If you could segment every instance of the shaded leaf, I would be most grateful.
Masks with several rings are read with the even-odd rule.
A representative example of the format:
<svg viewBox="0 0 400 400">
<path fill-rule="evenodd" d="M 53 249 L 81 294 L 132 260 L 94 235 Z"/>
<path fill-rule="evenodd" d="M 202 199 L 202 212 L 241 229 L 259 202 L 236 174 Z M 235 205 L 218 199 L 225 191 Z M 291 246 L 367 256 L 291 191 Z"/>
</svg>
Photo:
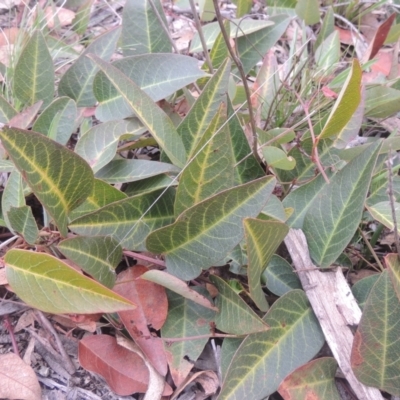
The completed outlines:
<svg viewBox="0 0 400 400">
<path fill-rule="evenodd" d="M 40 134 L 30 131 L 26 131 L 15 128 L 4 128 L 0 132 L 0 136 L 3 145 L 26 181 L 32 189 L 35 194 L 54 220 L 62 235 L 67 236 L 67 217 L 69 212 L 81 204 L 88 196 L 92 190 L 93 184 L 93 174 L 87 163 L 80 157 L 63 146 Z"/>
<path fill-rule="evenodd" d="M 13 231 L 17 232 L 23 236 L 26 242 L 32 245 L 35 243 L 38 238 L 39 233 L 37 225 L 34 217 L 32 211 L 31 207 L 25 205 L 21 207 L 11 207 L 8 214 L 9 221 Z"/>
<path fill-rule="evenodd" d="M 373 286 L 379 278 L 381 274 L 374 274 L 361 279 L 354 284 L 351 288 L 352 291 L 355 298 L 356 299 L 361 310 L 363 310 L 366 302 L 368 298 L 370 292 Z"/>
<path fill-rule="evenodd" d="M 136 116 L 149 131 L 172 162 L 179 167 L 183 167 L 186 157 L 185 149 L 181 139 L 177 133 L 176 129 L 171 120 L 153 101 L 149 96 L 142 91 L 139 87 L 116 68 L 93 55 L 89 57 L 94 60 L 110 81 L 123 97 L 128 102 Z"/>
<path fill-rule="evenodd" d="M 149 0 L 127 0 L 123 12 L 121 41 L 124 56 L 153 53 L 167 53 L 171 52 L 171 44 L 168 37 L 161 24 Z M 153 4 L 161 18 L 163 26 L 168 27 L 160 0 L 153 0 Z"/>
<path fill-rule="evenodd" d="M 75 100 L 78 107 L 89 107 L 95 105 L 97 101 L 93 93 L 93 83 L 95 76 L 98 71 L 98 67 L 87 55 L 95 55 L 104 60 L 109 60 L 114 52 L 120 33 L 120 28 L 107 30 L 107 31 L 95 39 L 78 58 L 62 77 L 58 86 L 58 92 L 59 96 L 67 96 Z"/>
<path fill-rule="evenodd" d="M 50 313 L 60 313 L 83 314 L 109 312 L 135 308 L 134 304 L 91 279 L 84 276 L 58 259 L 50 255 L 23 250 L 13 249 L 8 251 L 5 257 L 6 273 L 8 282 L 17 295 L 24 301 L 31 306 Z"/>
<path fill-rule="evenodd" d="M 57 246 L 64 255 L 106 287 L 112 288 L 116 280 L 115 269 L 121 260 L 122 254 L 122 248 L 116 240 L 110 237 L 104 236 L 89 237 L 80 236 L 61 241 Z"/>
<path fill-rule="evenodd" d="M 149 235 L 146 242 L 148 250 L 157 254 L 164 253 L 166 257 L 166 264 L 169 272 L 185 280 L 191 279 L 199 275 L 202 268 L 208 268 L 223 258 L 243 238 L 244 232 L 241 222 L 244 217 L 256 217 L 265 204 L 275 185 L 275 179 L 266 177 L 225 191 L 205 200 L 182 213 L 174 224 L 158 230 Z"/>
<path fill-rule="evenodd" d="M 131 250 L 145 250 L 144 242 L 149 233 L 155 229 L 171 223 L 174 219 L 173 209 L 174 195 L 174 189 L 169 189 L 164 194 L 160 190 L 145 194 L 136 196 L 111 203 L 96 211 L 90 214 L 77 218 L 69 225 L 71 230 L 81 235 L 90 236 L 111 236 L 119 242 L 124 247 Z"/>
<path fill-rule="evenodd" d="M 75 127 L 75 121 L 77 117 L 77 110 L 76 103 L 68 97 L 60 97 L 52 102 L 39 116 L 32 127 L 33 131 L 41 133 L 56 141 L 61 144 L 66 145 Z"/>
<path fill-rule="evenodd" d="M 178 54 L 145 54 L 137 56 L 127 57 L 113 62 L 112 64 L 140 87 L 153 101 L 159 101 L 173 94 L 178 90 L 194 82 L 198 79 L 205 76 L 205 73 L 199 69 L 198 62 L 195 58 Z M 100 103 L 96 109 L 96 117 L 102 121 L 115 120 L 119 118 L 124 118 L 132 115 L 132 109 L 117 90 L 106 77 L 103 72 L 99 72 L 96 76 L 93 85 L 93 90 L 96 97 Z"/>
<path fill-rule="evenodd" d="M 193 362 L 197 360 L 209 339 L 206 336 L 210 333 L 210 324 L 213 320 L 215 315 L 214 311 L 208 310 L 198 304 L 171 291 L 167 291 L 168 301 L 168 316 L 166 321 L 161 330 L 161 335 L 164 341 L 164 348 L 167 355 L 168 362 L 172 377 L 176 386 L 181 385 L 193 367 Z M 210 301 L 207 291 L 201 287 L 196 287 L 190 290 Z M 201 335 L 206 337 L 202 338 L 190 340 L 185 340 L 169 343 L 167 338 L 187 338 Z"/>
<path fill-rule="evenodd" d="M 265 323 L 271 328 L 267 331 L 251 334 L 246 337 L 234 355 L 218 398 L 226 400 L 250 398 L 255 400 L 264 398 L 276 391 L 282 380 L 293 371 L 314 357 L 318 352 L 324 343 L 324 337 L 322 332 L 303 291 L 299 290 L 293 290 L 276 301 L 264 318 Z"/>
<path fill-rule="evenodd" d="M 389 277 L 390 277 L 393 286 L 399 300 L 400 302 L 400 263 L 397 255 L 395 254 L 387 254 L 385 257 L 385 262 L 388 268 Z"/>
<path fill-rule="evenodd" d="M 135 342 L 141 349 L 155 369 L 164 377 L 167 372 L 167 361 L 163 346 L 162 340 L 158 337 L 152 335 L 150 329 L 159 330 L 163 325 L 167 317 L 168 311 L 168 302 L 164 287 L 142 279 L 136 279 L 149 270 L 143 266 L 137 265 L 122 272 L 118 275 L 116 284 L 114 289 L 117 293 L 138 305 L 138 307 L 134 309 L 119 312 L 120 318 L 130 335 Z"/>
<path fill-rule="evenodd" d="M 294 168 L 296 164 L 296 160 L 291 156 L 287 156 L 285 152 L 279 148 L 272 146 L 264 146 L 262 149 L 263 157 L 264 155 L 265 160 L 269 167 L 277 169 L 290 170 Z"/>
<path fill-rule="evenodd" d="M 328 267 L 333 263 L 348 244 L 359 224 L 372 173 L 380 147 L 380 142 L 376 142 L 368 147 L 364 152 L 348 164 L 332 178 L 330 183 L 320 192 L 312 204 L 304 219 L 304 230 L 309 246 L 311 256 L 320 267 Z"/>
<path fill-rule="evenodd" d="M 319 4 L 318 0 L 298 0 L 295 9 L 297 14 L 299 18 L 303 19 L 306 25 L 312 25 L 318 23 L 320 18 L 319 9 Z"/>
<path fill-rule="evenodd" d="M 323 42 L 315 51 L 315 58 L 318 68 L 318 75 L 323 77 L 333 72 L 336 64 L 340 62 L 341 52 L 339 35 L 338 31 L 334 30 Z"/>
<path fill-rule="evenodd" d="M 177 186 L 178 183 L 176 178 L 172 178 L 167 175 L 163 174 L 138 181 L 127 185 L 127 186 L 124 192 L 128 196 L 130 197 L 150 192 L 155 190 L 162 189 L 169 187 Z"/>
<path fill-rule="evenodd" d="M 179 174 L 180 169 L 171 164 L 147 160 L 135 159 L 117 159 L 110 162 L 96 173 L 96 178 L 100 179 L 111 184 L 131 182 L 140 180 L 166 173 Z"/>
<path fill-rule="evenodd" d="M 400 396 L 400 365 L 398 361 L 400 357 L 399 335 L 398 335 L 400 320 L 400 302 L 396 294 L 390 279 L 388 271 L 384 271 L 378 280 L 372 288 L 364 307 L 363 313 L 354 340 L 351 355 L 351 363 L 353 371 L 358 379 L 363 383 L 368 386 L 376 387 L 389 393 L 396 396 Z"/>
<path fill-rule="evenodd" d="M 12 226 L 11 222 L 9 220 L 8 214 L 12 207 L 20 207 L 25 206 L 25 200 L 23 184 L 22 180 L 22 176 L 18 170 L 14 170 L 9 176 L 7 182 L 5 186 L 1 200 L 1 210 L 3 214 L 4 221 L 11 232 L 15 233 Z"/>
<path fill-rule="evenodd" d="M 221 369 L 222 381 L 224 381 L 230 364 L 233 358 L 235 353 L 239 347 L 243 340 L 242 338 L 224 338 L 221 348 Z"/>
<path fill-rule="evenodd" d="M 323 400 L 327 399 L 334 400 L 340 400 L 341 398 L 335 383 L 335 377 L 338 366 L 335 358 L 325 357 L 310 362 L 298 368 L 286 378 L 279 387 L 278 391 L 285 400 L 301 400 L 311 398 L 314 400 Z"/>
<path fill-rule="evenodd" d="M 267 311 L 269 307 L 261 287 L 261 276 L 268 263 L 288 232 L 290 228 L 283 223 L 276 221 L 265 221 L 257 219 L 246 218 L 244 221 L 245 234 L 247 247 L 248 263 L 248 277 L 250 296 L 261 311 Z"/>
<path fill-rule="evenodd" d="M 4 123 L 4 124 L 8 123 L 10 119 L 17 115 L 17 111 L 12 107 L 4 97 L 0 95 L 0 123 Z"/>
<path fill-rule="evenodd" d="M 215 317 L 215 322 L 218 329 L 227 333 L 239 335 L 244 335 L 256 332 L 265 331 L 269 329 L 268 325 L 262 320 L 257 315 L 235 291 L 231 288 L 229 284 L 217 276 L 211 275 L 210 278 L 211 282 L 218 288 L 219 293 L 215 300 L 216 305 L 219 309 L 219 311 Z"/>
<path fill-rule="evenodd" d="M 380 118 L 385 118 L 390 116 L 394 114 L 400 110 L 400 91 L 387 86 L 377 85 L 373 85 L 367 89 L 366 93 L 367 95 L 365 107 L 365 116 L 369 117 Z"/>
<path fill-rule="evenodd" d="M 381 223 L 385 226 L 392 230 L 394 229 L 394 225 L 392 212 L 392 208 L 389 201 L 385 201 L 378 203 L 371 206 L 366 205 L 373 218 Z M 400 222 L 400 203 L 396 202 L 394 204 L 394 208 L 396 216 L 396 220 Z M 400 233 L 400 229 L 398 226 L 397 229 Z"/>
<path fill-rule="evenodd" d="M 258 217 L 259 219 L 266 220 L 270 220 L 270 219 L 282 222 L 286 221 L 288 217 L 283 206 L 281 201 L 279 200 L 277 196 L 273 195 L 272 194 L 268 202 L 264 208 L 263 208 L 262 212 Z"/>
<path fill-rule="evenodd" d="M 189 287 L 186 283 L 179 279 L 174 276 L 162 271 L 158 270 L 151 270 L 141 275 L 141 279 L 145 279 L 163 286 L 164 287 L 189 300 L 211 310 L 218 311 L 217 307 L 206 297 L 200 294 L 196 291 Z"/>
<path fill-rule="evenodd" d="M 181 175 L 175 201 L 175 214 L 178 215 L 192 206 L 209 197 L 233 186 L 233 179 L 234 161 L 229 132 L 224 126 L 226 119 L 224 107 L 220 107 L 219 111 L 213 118 L 203 136 L 198 143 L 193 152 L 194 156 Z"/>
<path fill-rule="evenodd" d="M 17 394 L 19 400 L 41 400 L 42 398 L 40 385 L 38 379 L 34 370 L 17 355 L 13 353 L 0 354 L 0 397 L 6 399 L 14 399 Z"/>
<path fill-rule="evenodd" d="M 43 106 L 47 106 L 52 100 L 54 93 L 54 87 L 55 79 L 53 62 L 42 33 L 39 31 L 35 31 L 25 46 L 16 64 L 13 79 L 13 91 L 16 98 L 24 105 L 33 105 L 39 101 L 43 101 Z"/>
</svg>

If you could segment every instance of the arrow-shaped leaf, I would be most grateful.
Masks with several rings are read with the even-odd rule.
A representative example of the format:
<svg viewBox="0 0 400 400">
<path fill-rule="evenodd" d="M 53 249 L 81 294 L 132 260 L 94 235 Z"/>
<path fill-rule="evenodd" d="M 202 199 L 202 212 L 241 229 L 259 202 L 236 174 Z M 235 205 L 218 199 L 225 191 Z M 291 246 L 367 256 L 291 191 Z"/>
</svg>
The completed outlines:
<svg viewBox="0 0 400 400">
<path fill-rule="evenodd" d="M 337 258 L 347 245 L 354 234 L 361 219 L 363 208 L 372 174 L 380 148 L 380 141 L 368 146 L 365 151 L 355 158 L 336 174 L 319 194 L 312 204 L 304 219 L 304 232 L 310 247 L 310 253 L 315 262 L 322 267 L 329 267 Z"/>
<path fill-rule="evenodd" d="M 169 272 L 185 280 L 192 279 L 200 274 L 202 268 L 208 268 L 224 258 L 229 251 L 243 238 L 244 232 L 242 225 L 242 219 L 246 217 L 255 217 L 261 211 L 273 189 L 276 181 L 270 177 L 265 177 L 243 185 L 227 190 L 201 202 L 182 213 L 174 224 L 158 230 L 148 236 L 146 244 L 148 250 L 154 253 L 165 253 L 167 268 Z"/>
<path fill-rule="evenodd" d="M 182 140 L 178 134 L 171 120 L 154 102 L 149 96 L 140 89 L 138 85 L 125 76 L 120 70 L 105 62 L 95 55 L 88 55 L 100 68 L 129 105 L 137 117 L 149 131 L 153 136 L 172 162 L 177 166 L 181 168 L 185 165 L 186 153 Z"/>
<path fill-rule="evenodd" d="M 8 282 L 17 295 L 28 304 L 33 307 L 49 313 L 73 313 L 84 314 L 110 312 L 132 309 L 136 306 L 128 300 L 81 274 L 58 259 L 46 254 L 12 248 L 5 256 L 6 273 Z"/>
<path fill-rule="evenodd" d="M 62 235 L 67 236 L 67 217 L 69 212 L 81 204 L 91 192 L 93 187 L 93 174 L 89 166 L 82 158 L 58 143 L 38 133 L 14 128 L 4 128 L 0 133 L 0 137 L 3 145 L 26 181 L 32 189 L 35 194 L 54 220 Z"/>
</svg>

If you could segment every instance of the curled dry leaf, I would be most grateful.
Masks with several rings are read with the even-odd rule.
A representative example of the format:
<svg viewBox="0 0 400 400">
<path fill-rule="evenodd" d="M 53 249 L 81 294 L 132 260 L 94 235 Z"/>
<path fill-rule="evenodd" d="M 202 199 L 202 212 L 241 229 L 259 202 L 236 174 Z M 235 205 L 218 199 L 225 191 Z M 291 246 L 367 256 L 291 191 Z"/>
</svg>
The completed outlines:
<svg viewBox="0 0 400 400">
<path fill-rule="evenodd" d="M 114 289 L 115 292 L 128 299 L 135 302 L 138 306 L 134 310 L 119 312 L 119 315 L 130 335 L 146 356 L 150 362 L 163 377 L 167 372 L 167 361 L 164 350 L 162 340 L 158 337 L 152 334 L 149 327 L 159 331 L 166 319 L 168 311 L 168 302 L 165 290 L 162 286 L 142 279 L 136 279 L 149 270 L 145 266 L 137 265 L 119 274 Z"/>
<path fill-rule="evenodd" d="M 0 398 L 7 399 L 34 400 L 41 400 L 41 389 L 35 373 L 32 368 L 14 353 L 9 353 L 0 355 Z"/>
</svg>

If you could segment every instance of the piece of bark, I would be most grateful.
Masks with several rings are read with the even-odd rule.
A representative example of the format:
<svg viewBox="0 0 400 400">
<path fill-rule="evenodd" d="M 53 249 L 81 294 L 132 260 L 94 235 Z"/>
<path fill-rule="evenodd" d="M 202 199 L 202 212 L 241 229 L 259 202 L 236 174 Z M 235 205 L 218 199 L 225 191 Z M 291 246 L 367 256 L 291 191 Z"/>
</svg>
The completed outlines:
<svg viewBox="0 0 400 400">
<path fill-rule="evenodd" d="M 318 319 L 327 342 L 342 372 L 359 400 L 379 400 L 384 399 L 378 389 L 366 386 L 357 380 L 351 368 L 350 359 L 351 350 L 354 337 L 353 332 L 361 319 L 361 311 L 346 281 L 340 268 L 325 270 L 318 269 L 312 262 L 309 254 L 307 242 L 304 233 L 299 229 L 291 229 L 285 239 L 285 243 L 301 282 L 315 314 Z"/>
</svg>

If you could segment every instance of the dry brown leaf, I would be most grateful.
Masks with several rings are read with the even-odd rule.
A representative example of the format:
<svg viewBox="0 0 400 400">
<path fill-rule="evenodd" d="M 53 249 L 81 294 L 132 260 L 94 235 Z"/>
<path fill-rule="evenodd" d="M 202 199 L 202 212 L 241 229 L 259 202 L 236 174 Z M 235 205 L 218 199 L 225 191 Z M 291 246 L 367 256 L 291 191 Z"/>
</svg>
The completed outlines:
<svg viewBox="0 0 400 400">
<path fill-rule="evenodd" d="M 56 315 L 52 316 L 53 320 L 65 328 L 70 329 L 79 328 L 87 331 L 92 333 L 96 331 L 97 325 L 96 321 L 98 320 L 98 314 L 93 314 L 91 315 L 83 315 L 83 320 L 76 321 L 76 320 L 69 317 L 65 315 Z"/>
<path fill-rule="evenodd" d="M 47 25 L 51 30 L 58 22 L 62 28 L 63 27 L 71 24 L 75 17 L 75 12 L 72 11 L 65 8 L 59 7 L 54 7 L 50 6 L 45 9 L 45 14 L 47 22 Z"/>
<path fill-rule="evenodd" d="M 37 400 L 41 400 L 41 389 L 35 373 L 32 368 L 28 365 L 19 357 L 13 353 L 9 353 L 0 355 L 0 398 L 4 399 Z"/>
<path fill-rule="evenodd" d="M 4 46 L 8 45 L 13 44 L 15 43 L 17 38 L 20 33 L 20 29 L 16 27 L 11 27 L 9 28 L 5 28 L 1 30 L 0 35 L 0 46 Z"/>
<path fill-rule="evenodd" d="M 132 301 L 138 306 L 135 309 L 118 313 L 122 321 L 132 338 L 141 349 L 151 363 L 162 376 L 166 375 L 168 367 L 167 361 L 162 340 L 158 337 L 152 334 L 149 327 L 159 331 L 166 319 L 168 311 L 168 303 L 165 289 L 160 285 L 141 279 L 136 279 L 149 270 L 145 266 L 137 265 L 119 274 L 117 280 L 114 291 Z"/>
<path fill-rule="evenodd" d="M 21 330 L 26 328 L 31 325 L 33 325 L 36 319 L 32 309 L 25 311 L 20 317 L 14 329 L 15 332 L 19 332 Z"/>
<path fill-rule="evenodd" d="M 6 273 L 5 268 L 0 268 L 0 285 L 7 285 L 8 283 L 8 281 L 6 277 Z"/>
</svg>

